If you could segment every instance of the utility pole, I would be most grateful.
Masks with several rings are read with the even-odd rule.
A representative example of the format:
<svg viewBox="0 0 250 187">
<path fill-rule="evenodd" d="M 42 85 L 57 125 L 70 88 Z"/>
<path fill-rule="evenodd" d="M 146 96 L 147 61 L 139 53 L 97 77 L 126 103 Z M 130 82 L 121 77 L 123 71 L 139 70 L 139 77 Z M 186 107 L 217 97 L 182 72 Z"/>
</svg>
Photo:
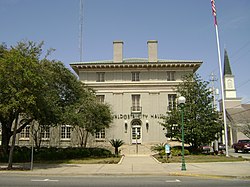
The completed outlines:
<svg viewBox="0 0 250 187">
<path fill-rule="evenodd" d="M 217 107 L 216 100 L 216 96 L 219 95 L 218 91 L 219 90 L 215 88 L 215 82 L 219 79 L 217 79 L 215 74 L 212 72 L 210 76 L 211 85 L 212 85 L 211 89 L 213 97 L 213 108 L 216 109 Z"/>
<path fill-rule="evenodd" d="M 215 88 L 215 82 L 219 79 L 217 79 L 215 74 L 212 72 L 210 76 L 211 85 L 212 85 L 211 89 L 213 97 L 213 106 L 214 110 L 217 110 L 216 97 L 217 96 L 219 95 L 219 90 Z M 215 153 L 218 153 L 219 152 L 218 139 L 217 141 L 218 135 L 217 133 L 216 135 L 216 139 L 213 143 L 213 148 Z"/>
</svg>

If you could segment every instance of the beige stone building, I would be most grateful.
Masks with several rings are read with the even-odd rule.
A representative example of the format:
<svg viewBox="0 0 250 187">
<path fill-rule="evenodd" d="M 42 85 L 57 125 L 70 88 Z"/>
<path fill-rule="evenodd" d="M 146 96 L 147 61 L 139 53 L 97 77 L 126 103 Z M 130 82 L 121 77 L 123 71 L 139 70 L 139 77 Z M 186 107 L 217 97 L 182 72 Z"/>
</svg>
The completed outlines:
<svg viewBox="0 0 250 187">
<path fill-rule="evenodd" d="M 113 112 L 113 122 L 110 128 L 98 132 L 93 136 L 89 137 L 88 146 L 108 146 L 110 139 L 122 139 L 127 146 L 135 147 L 134 144 L 149 147 L 153 144 L 163 143 L 167 141 L 166 135 L 166 129 L 160 125 L 161 117 L 176 106 L 176 101 L 178 96 L 175 90 L 176 87 L 182 80 L 183 75 L 196 72 L 203 62 L 199 60 L 170 60 L 158 59 L 158 42 L 154 40 L 147 41 L 148 53 L 148 58 L 123 58 L 123 41 L 113 41 L 113 51 L 114 55 L 112 60 L 108 60 L 87 62 L 78 62 L 70 64 L 73 69 L 79 77 L 79 79 L 87 85 L 95 90 L 97 99 L 110 105 Z M 66 125 L 51 128 L 43 129 L 41 133 L 35 124 L 25 127 L 22 132 L 18 134 L 17 141 L 17 145 L 31 145 L 33 138 L 30 137 L 37 131 L 41 142 L 41 146 L 54 146 L 65 147 L 70 146 L 74 147 L 80 145 L 78 137 L 78 132 L 70 126 Z"/>
<path fill-rule="evenodd" d="M 109 129 L 105 129 L 92 141 L 99 142 L 106 142 L 111 138 L 122 139 L 127 145 L 138 144 L 147 145 L 166 142 L 167 140 L 165 136 L 166 130 L 159 123 L 161 120 L 161 116 L 165 115 L 167 111 L 176 106 L 176 98 L 178 97 L 175 91 L 176 86 L 182 81 L 182 75 L 196 72 L 202 63 L 200 60 L 170 60 L 158 59 L 158 42 L 154 40 L 147 41 L 148 53 L 148 58 L 123 58 L 123 41 L 113 41 L 113 59 L 109 60 L 86 62 L 78 62 L 70 64 L 73 69 L 79 77 L 79 79 L 87 85 L 95 90 L 97 98 L 102 102 L 109 103 L 112 109 L 114 120 Z"/>
</svg>

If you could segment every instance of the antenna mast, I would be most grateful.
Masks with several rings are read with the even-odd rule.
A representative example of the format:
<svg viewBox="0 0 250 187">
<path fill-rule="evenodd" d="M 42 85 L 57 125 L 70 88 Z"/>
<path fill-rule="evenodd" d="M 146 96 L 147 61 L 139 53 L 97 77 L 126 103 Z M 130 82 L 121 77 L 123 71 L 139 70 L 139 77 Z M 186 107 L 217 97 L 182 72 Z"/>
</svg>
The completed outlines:
<svg viewBox="0 0 250 187">
<path fill-rule="evenodd" d="M 80 62 L 82 62 L 83 50 L 83 0 L 80 0 L 80 16 L 79 23 L 80 21 L 79 26 L 79 44 L 80 58 L 80 60 L 79 58 Z"/>
</svg>

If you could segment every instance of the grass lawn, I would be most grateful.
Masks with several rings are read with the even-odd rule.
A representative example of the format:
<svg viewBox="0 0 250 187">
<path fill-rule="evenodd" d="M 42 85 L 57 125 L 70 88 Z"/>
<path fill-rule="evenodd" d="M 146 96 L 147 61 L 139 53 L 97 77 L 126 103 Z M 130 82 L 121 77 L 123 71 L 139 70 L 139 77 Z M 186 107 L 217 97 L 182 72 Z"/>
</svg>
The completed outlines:
<svg viewBox="0 0 250 187">
<path fill-rule="evenodd" d="M 227 157 L 224 155 L 208 155 L 202 154 L 200 155 L 189 155 L 185 156 L 185 162 L 188 163 L 194 163 L 211 162 L 229 162 L 246 161 L 250 161 L 249 159 L 232 157 Z M 177 163 L 181 162 L 181 156 L 174 156 L 170 158 L 161 158 L 157 155 L 154 155 L 155 158 L 159 161 L 163 163 Z"/>
<path fill-rule="evenodd" d="M 114 157 L 102 158 L 98 158 L 88 157 L 90 158 L 78 159 L 61 160 L 50 161 L 36 162 L 34 163 L 51 164 L 116 164 L 120 161 L 121 157 Z"/>
</svg>

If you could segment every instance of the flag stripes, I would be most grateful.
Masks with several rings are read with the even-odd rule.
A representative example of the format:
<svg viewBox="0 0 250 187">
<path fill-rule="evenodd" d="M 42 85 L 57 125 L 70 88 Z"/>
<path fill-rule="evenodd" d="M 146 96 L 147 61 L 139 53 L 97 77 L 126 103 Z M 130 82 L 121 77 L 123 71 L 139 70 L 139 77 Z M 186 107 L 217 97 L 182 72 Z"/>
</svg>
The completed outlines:
<svg viewBox="0 0 250 187">
<path fill-rule="evenodd" d="M 211 0 L 212 9 L 212 13 L 214 17 L 214 24 L 217 25 L 216 13 L 215 0 Z"/>
</svg>

